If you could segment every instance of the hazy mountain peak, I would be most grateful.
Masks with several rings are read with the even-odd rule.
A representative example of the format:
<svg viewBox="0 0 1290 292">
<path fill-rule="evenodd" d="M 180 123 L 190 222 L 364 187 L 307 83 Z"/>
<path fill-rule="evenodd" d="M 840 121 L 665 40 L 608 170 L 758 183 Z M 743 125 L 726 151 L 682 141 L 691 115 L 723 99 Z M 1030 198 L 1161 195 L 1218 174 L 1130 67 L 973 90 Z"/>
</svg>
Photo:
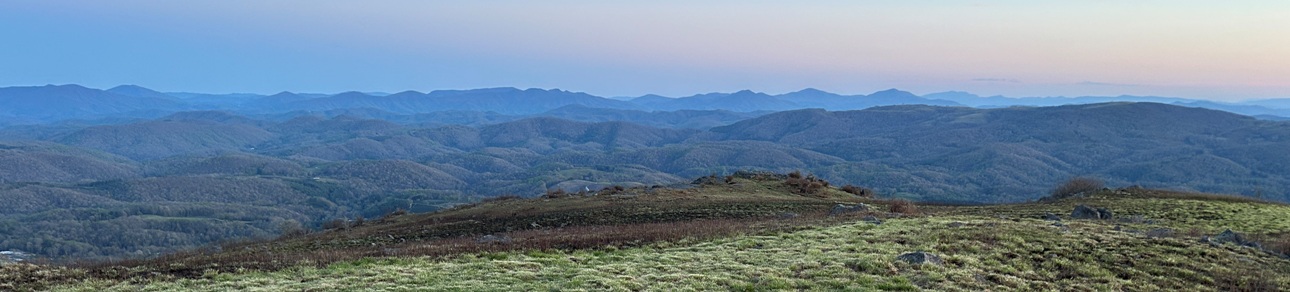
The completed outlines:
<svg viewBox="0 0 1290 292">
<path fill-rule="evenodd" d="M 361 92 L 355 91 L 346 91 L 348 92 L 343 92 L 332 96 L 332 97 L 337 98 L 369 98 L 374 96 L 372 96 Z"/>
<path fill-rule="evenodd" d="M 164 99 L 175 99 L 175 97 L 167 94 L 143 87 L 135 85 L 120 85 L 107 90 L 105 91 L 112 93 L 128 96 L 139 97 L 159 98 Z"/>
<path fill-rule="evenodd" d="M 399 92 L 394 94 L 388 95 L 386 96 L 414 96 L 425 95 L 425 93 L 414 90 L 407 90 L 405 91 Z"/>
<path fill-rule="evenodd" d="M 132 92 L 130 91 L 139 92 L 157 92 L 150 89 L 136 85 L 128 84 L 126 85 L 120 85 L 109 89 L 106 91 L 113 92 Z"/>
<path fill-rule="evenodd" d="M 792 94 L 834 94 L 829 92 L 828 92 L 814 88 L 806 88 L 793 92 L 789 93 Z"/>
<path fill-rule="evenodd" d="M 892 88 L 886 90 L 878 91 L 871 94 L 869 96 L 894 97 L 906 97 L 917 98 L 918 96 L 906 91 L 899 90 L 899 89 Z"/>
</svg>

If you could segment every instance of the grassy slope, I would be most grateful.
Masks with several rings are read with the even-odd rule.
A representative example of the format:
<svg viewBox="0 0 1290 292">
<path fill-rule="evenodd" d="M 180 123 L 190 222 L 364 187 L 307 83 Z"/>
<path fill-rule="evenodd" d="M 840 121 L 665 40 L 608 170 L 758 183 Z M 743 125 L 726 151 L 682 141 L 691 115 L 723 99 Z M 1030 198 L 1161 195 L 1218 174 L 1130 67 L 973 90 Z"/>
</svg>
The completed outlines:
<svg viewBox="0 0 1290 292">
<path fill-rule="evenodd" d="M 1229 288 L 1290 287 L 1290 261 L 1252 248 L 1230 245 L 1213 246 L 1199 241 L 1199 234 L 1213 234 L 1227 228 L 1256 235 L 1283 235 L 1290 231 L 1290 206 L 1141 190 L 1127 193 L 1107 193 L 1090 198 L 1038 204 L 961 207 L 951 206 L 923 206 L 924 215 L 890 219 L 879 225 L 857 221 L 859 215 L 798 229 L 766 232 L 749 231 L 735 236 L 660 242 L 624 248 L 526 249 L 464 253 L 439 257 L 401 256 L 345 260 L 323 265 L 301 264 L 281 270 L 259 271 L 208 271 L 198 277 L 144 280 L 139 282 L 101 279 L 57 286 L 55 290 L 195 290 L 220 291 L 233 289 L 296 290 L 324 289 L 534 290 L 551 288 L 597 290 L 771 289 L 946 290 L 1200 290 Z M 1078 203 L 1110 207 L 1119 217 L 1144 219 L 1125 221 L 1066 220 L 1063 227 L 1035 217 L 1048 211 L 1065 216 Z M 913 265 L 895 260 L 898 254 L 920 250 L 943 255 L 945 265 Z M 1173 236 L 1151 237 L 1130 230 L 1144 230 L 1167 227 L 1178 231 Z M 502 209 L 492 207 L 457 210 L 463 213 Z M 703 191 L 691 195 L 713 195 L 721 192 Z"/>
</svg>

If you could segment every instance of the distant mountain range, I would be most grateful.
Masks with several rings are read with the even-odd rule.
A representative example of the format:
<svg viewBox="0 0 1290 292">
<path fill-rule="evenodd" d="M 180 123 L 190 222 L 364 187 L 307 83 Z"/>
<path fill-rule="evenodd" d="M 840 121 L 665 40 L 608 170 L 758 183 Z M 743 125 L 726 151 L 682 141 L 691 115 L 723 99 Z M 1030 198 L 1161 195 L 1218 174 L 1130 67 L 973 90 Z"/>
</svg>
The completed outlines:
<svg viewBox="0 0 1290 292">
<path fill-rule="evenodd" d="M 623 117 L 644 115 L 655 112 L 698 111 L 724 111 L 747 118 L 769 112 L 813 108 L 832 110 L 854 110 L 880 106 L 909 105 L 965 106 L 981 108 L 1020 106 L 1047 106 L 1112 102 L 1152 102 L 1213 109 L 1274 120 L 1290 117 L 1290 99 L 1277 99 L 1230 103 L 1167 97 L 1139 96 L 1030 97 L 1016 98 L 997 96 L 983 97 L 964 92 L 943 92 L 920 96 L 893 88 L 866 95 L 841 95 L 810 88 L 785 94 L 773 95 L 745 90 L 732 93 L 709 93 L 677 98 L 647 95 L 626 100 L 611 99 L 578 92 L 559 90 L 500 88 L 465 90 L 440 90 L 427 93 L 407 91 L 392 94 L 352 92 L 333 94 L 310 94 L 283 92 L 271 95 L 242 94 L 165 93 L 134 85 L 124 85 L 105 90 L 94 89 L 76 85 L 49 85 L 41 86 L 0 88 L 0 126 L 47 123 L 71 120 L 93 123 L 109 123 L 102 119 L 155 118 L 182 111 L 217 110 L 247 115 L 268 115 L 352 112 L 361 112 L 403 122 L 478 124 L 506 121 L 558 112 L 568 116 L 582 116 L 593 122 L 606 116 L 570 111 L 577 109 L 603 109 Z M 717 124 L 685 122 L 665 125 L 680 127 L 711 127 Z M 438 118 L 423 115 L 432 113 L 456 118 Z M 730 118 L 717 118 L 728 123 Z"/>
</svg>

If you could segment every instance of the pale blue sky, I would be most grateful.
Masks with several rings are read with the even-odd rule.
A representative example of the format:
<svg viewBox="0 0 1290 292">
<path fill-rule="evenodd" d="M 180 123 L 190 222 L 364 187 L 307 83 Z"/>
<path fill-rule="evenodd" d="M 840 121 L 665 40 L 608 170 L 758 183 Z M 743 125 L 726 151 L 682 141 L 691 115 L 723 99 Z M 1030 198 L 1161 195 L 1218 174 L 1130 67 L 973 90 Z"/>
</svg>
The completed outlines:
<svg viewBox="0 0 1290 292">
<path fill-rule="evenodd" d="M 743 89 L 779 93 L 811 87 L 842 93 L 864 93 L 895 87 L 921 94 L 951 90 L 965 90 L 984 95 L 1159 95 L 1228 100 L 1290 96 L 1290 1 L 704 1 L 464 1 L 46 1 L 14 0 L 0 2 L 0 86 L 75 83 L 104 88 L 120 84 L 135 84 L 166 91 L 270 93 L 285 90 L 307 92 L 434 90 L 505 86 L 567 89 L 608 96 L 631 96 L 654 93 L 674 96 Z"/>
</svg>

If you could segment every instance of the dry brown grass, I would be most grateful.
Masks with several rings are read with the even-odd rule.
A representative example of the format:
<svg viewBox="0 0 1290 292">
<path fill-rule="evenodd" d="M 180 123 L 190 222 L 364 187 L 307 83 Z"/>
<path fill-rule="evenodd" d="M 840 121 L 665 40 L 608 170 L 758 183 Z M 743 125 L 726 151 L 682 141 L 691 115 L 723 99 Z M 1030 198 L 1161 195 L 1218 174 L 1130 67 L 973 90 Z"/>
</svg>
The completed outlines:
<svg viewBox="0 0 1290 292">
<path fill-rule="evenodd" d="M 286 250 L 279 249 L 300 238 L 286 238 L 262 242 L 242 242 L 225 245 L 220 253 L 209 250 L 195 250 L 171 254 L 151 259 L 77 263 L 67 266 L 78 272 L 58 274 L 66 277 L 50 276 L 38 280 L 52 283 L 82 281 L 86 276 L 109 279 L 150 279 L 195 278 L 212 271 L 226 272 L 251 270 L 270 271 L 296 266 L 324 266 L 331 263 L 373 257 L 429 256 L 434 257 L 469 253 L 526 250 L 560 250 L 634 247 L 659 242 L 687 239 L 701 240 L 747 233 L 760 233 L 789 230 L 802 226 L 819 224 L 836 219 L 826 216 L 824 212 L 816 212 L 790 219 L 774 217 L 731 219 L 705 219 L 689 221 L 611 225 L 596 225 L 526 230 L 489 234 L 496 238 L 506 238 L 505 242 L 481 240 L 481 235 L 466 235 L 449 238 L 327 248 Z"/>
<path fill-rule="evenodd" d="M 1050 198 L 1059 199 L 1071 197 L 1079 195 L 1086 195 L 1091 194 L 1104 188 L 1104 183 L 1100 180 L 1088 177 L 1075 177 L 1056 187 L 1050 194 Z"/>
<path fill-rule="evenodd" d="M 1133 188 L 1120 189 L 1127 192 L 1148 197 L 1184 199 L 1210 201 L 1256 203 L 1265 204 L 1287 205 L 1287 203 L 1267 200 L 1252 197 L 1236 195 L 1207 193 L 1151 189 Z"/>
<path fill-rule="evenodd" d="M 74 264 L 94 277 L 116 279 L 182 277 L 199 277 L 210 271 L 262 270 L 270 271 L 293 266 L 326 264 L 369 257 L 404 256 L 444 256 L 465 253 L 519 250 L 570 249 L 625 247 L 690 238 L 703 239 L 746 233 L 789 229 L 804 225 L 845 220 L 826 216 L 827 211 L 837 200 L 785 194 L 779 180 L 760 183 L 722 184 L 693 189 L 606 188 L 618 195 L 572 196 L 528 199 L 510 198 L 479 203 L 430 214 L 394 214 L 356 226 L 270 240 L 230 243 L 218 248 L 201 249 L 166 255 L 158 258 Z M 790 219 L 781 217 L 786 211 L 801 215 Z"/>
<path fill-rule="evenodd" d="M 918 206 L 911 201 L 906 199 L 895 199 L 888 201 L 888 212 L 911 215 L 919 214 L 919 210 Z"/>
<path fill-rule="evenodd" d="M 875 192 L 870 189 L 847 184 L 840 189 L 844 192 L 852 194 L 858 196 L 866 198 L 871 198 L 875 196 Z"/>
</svg>

